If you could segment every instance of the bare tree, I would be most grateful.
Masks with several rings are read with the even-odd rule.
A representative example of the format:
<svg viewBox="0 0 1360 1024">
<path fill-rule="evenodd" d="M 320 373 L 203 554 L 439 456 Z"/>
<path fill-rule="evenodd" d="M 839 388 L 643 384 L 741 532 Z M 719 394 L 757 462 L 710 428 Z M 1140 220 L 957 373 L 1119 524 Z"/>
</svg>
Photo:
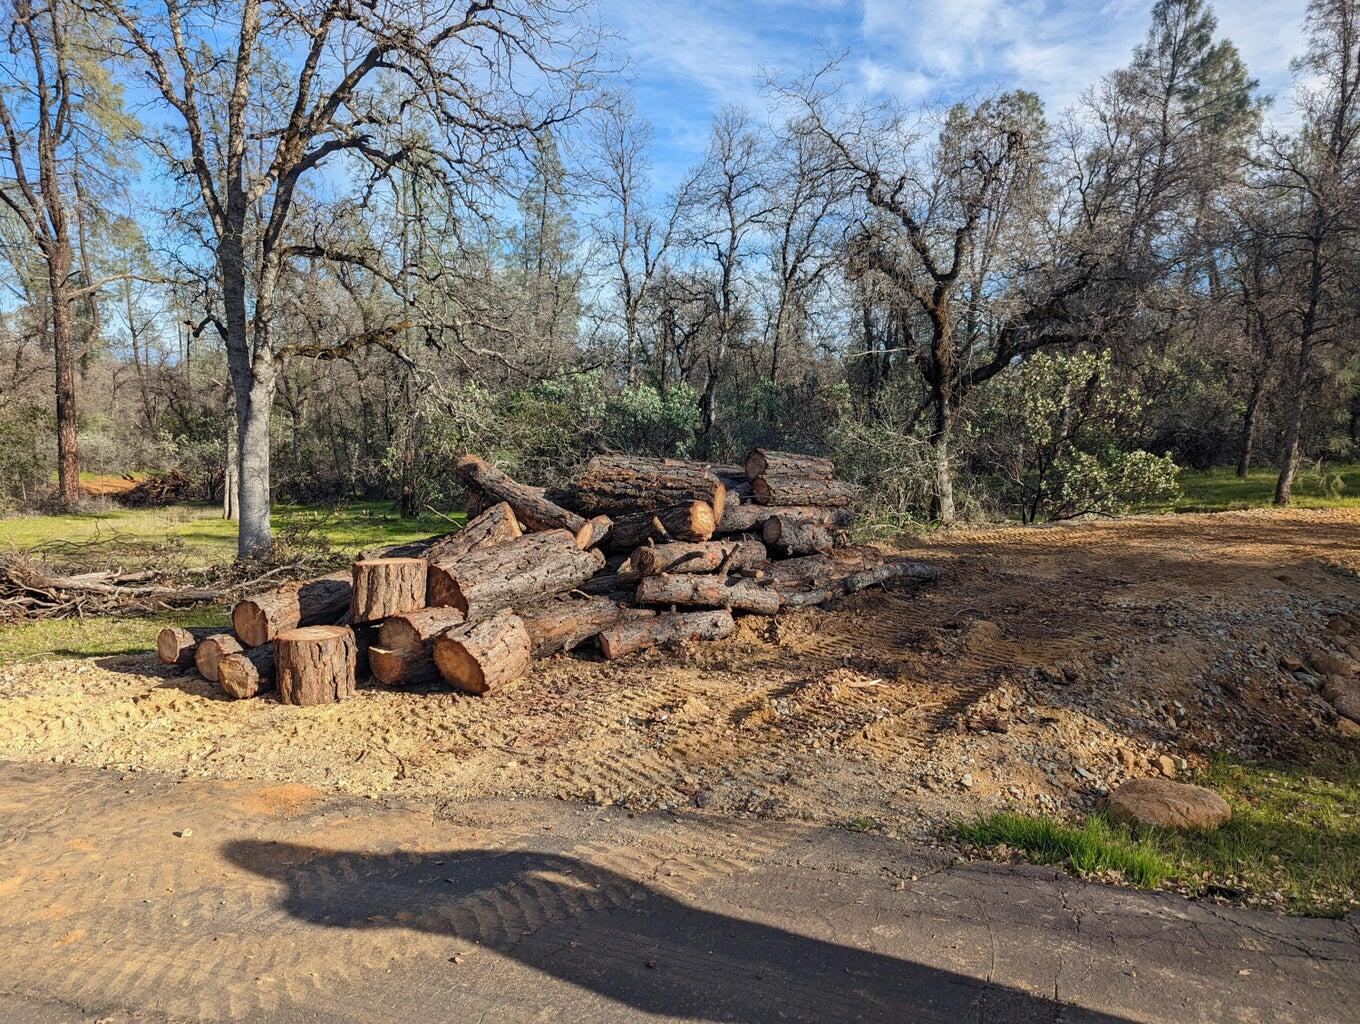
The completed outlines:
<svg viewBox="0 0 1360 1024">
<path fill-rule="evenodd" d="M 417 168 L 439 179 L 454 201 L 477 209 L 498 185 L 527 140 L 575 113 L 587 88 L 598 50 L 574 0 L 472 0 L 462 3 L 385 0 L 359 5 L 343 0 L 285 3 L 280 0 L 166 0 L 156 14 L 149 4 L 96 0 L 118 27 L 129 57 L 158 93 L 177 129 L 159 137 L 162 158 L 181 172 L 202 217 L 220 302 L 206 317 L 225 339 L 239 422 L 239 554 L 258 556 L 270 550 L 270 420 L 280 366 L 290 355 L 341 355 L 372 343 L 394 347 L 411 323 L 394 320 L 317 346 L 279 341 L 273 329 L 281 284 L 299 261 L 357 266 L 392 284 L 402 279 L 371 246 L 343 231 L 326 230 L 338 216 L 387 185 L 395 167 Z M 364 170 L 348 195 L 337 184 L 345 167 Z M 418 120 L 425 132 L 403 129 Z"/>
</svg>

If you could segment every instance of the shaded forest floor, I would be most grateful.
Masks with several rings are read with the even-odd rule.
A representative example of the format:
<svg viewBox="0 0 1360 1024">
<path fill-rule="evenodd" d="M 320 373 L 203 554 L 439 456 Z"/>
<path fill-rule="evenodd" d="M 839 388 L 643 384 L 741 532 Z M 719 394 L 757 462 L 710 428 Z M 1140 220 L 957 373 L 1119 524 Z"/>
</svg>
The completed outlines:
<svg viewBox="0 0 1360 1024">
<path fill-rule="evenodd" d="M 1005 808 L 1064 819 L 1088 814 L 1108 789 L 1133 776 L 1214 774 L 1239 810 L 1225 850 L 1187 853 L 1176 879 L 1191 892 L 1211 885 L 1278 905 L 1336 912 L 1360 891 L 1359 740 L 1342 738 L 1312 676 L 1297 667 L 1312 654 L 1360 646 L 1338 614 L 1360 614 L 1360 510 L 1300 511 L 1150 516 L 1032 529 L 959 530 L 906 540 L 900 549 L 940 564 L 946 577 L 928 588 L 863 594 L 772 620 L 750 618 L 727 640 L 605 664 L 586 655 L 551 658 L 515 686 L 484 700 L 430 686 L 401 691 L 367 687 L 343 704 L 297 710 L 269 698 L 232 703 L 198 677 L 176 674 L 142 653 L 12 664 L 0 669 L 0 757 L 319 785 L 354 794 L 419 798 L 541 797 L 807 821 L 903 835 L 938 835 L 943 824 Z M 1331 851 L 1326 863 L 1303 864 L 1306 849 Z"/>
</svg>

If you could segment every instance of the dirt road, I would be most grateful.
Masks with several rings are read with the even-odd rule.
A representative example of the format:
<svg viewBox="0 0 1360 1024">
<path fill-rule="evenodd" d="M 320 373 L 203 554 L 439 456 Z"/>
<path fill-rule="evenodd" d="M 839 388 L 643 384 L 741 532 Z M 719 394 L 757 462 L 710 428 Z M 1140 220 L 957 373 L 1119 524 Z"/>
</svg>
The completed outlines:
<svg viewBox="0 0 1360 1024">
<path fill-rule="evenodd" d="M 902 548 L 943 566 L 945 579 L 927 588 L 856 595 L 831 608 L 766 619 L 748 618 L 731 639 L 607 664 L 579 657 L 553 658 L 516 686 L 483 700 L 431 687 L 403 692 L 370 687 L 342 705 L 297 709 L 267 698 L 232 703 L 204 681 L 160 668 L 147 656 L 0 667 L 0 757 L 227 779 L 263 779 L 331 788 L 347 794 L 415 799 L 566 798 L 645 809 L 682 807 L 828 824 L 867 820 L 905 835 L 946 817 L 995 806 L 1078 809 L 1128 777 L 1190 767 L 1209 750 L 1283 755 L 1339 742 L 1330 708 L 1280 661 L 1324 648 L 1344 652 L 1360 639 L 1328 630 L 1329 616 L 1360 609 L 1360 512 L 1260 512 L 1134 518 L 1049 528 L 949 533 L 912 540 Z"/>
</svg>

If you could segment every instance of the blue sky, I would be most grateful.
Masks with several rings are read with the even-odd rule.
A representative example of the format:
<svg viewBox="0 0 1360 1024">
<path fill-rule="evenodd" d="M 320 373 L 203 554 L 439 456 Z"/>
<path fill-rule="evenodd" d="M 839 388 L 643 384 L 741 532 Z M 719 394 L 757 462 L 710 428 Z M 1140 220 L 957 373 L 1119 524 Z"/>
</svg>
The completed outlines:
<svg viewBox="0 0 1360 1024">
<path fill-rule="evenodd" d="M 710 115 L 727 104 L 742 104 L 762 115 L 769 107 L 759 88 L 764 73 L 793 74 L 821 62 L 826 53 L 846 51 L 845 78 L 864 95 L 912 100 L 953 99 L 994 88 L 1023 86 L 1038 92 L 1054 117 L 1100 76 L 1126 62 L 1133 47 L 1145 36 L 1151 0 L 712 0 L 601 0 L 603 16 L 631 64 L 636 106 L 656 126 L 656 185 L 663 190 L 674 185 L 685 167 L 703 155 Z M 1234 40 L 1264 92 L 1278 96 L 1275 117 L 1288 122 L 1290 112 L 1289 60 L 1302 49 L 1305 0 L 1219 0 L 1215 5 L 1221 35 Z"/>
</svg>

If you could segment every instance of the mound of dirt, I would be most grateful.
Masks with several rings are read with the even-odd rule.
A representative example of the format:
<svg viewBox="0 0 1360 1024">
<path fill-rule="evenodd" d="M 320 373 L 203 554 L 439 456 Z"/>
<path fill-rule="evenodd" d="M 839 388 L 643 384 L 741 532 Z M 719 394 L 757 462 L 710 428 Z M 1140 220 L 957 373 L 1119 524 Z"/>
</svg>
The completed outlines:
<svg viewBox="0 0 1360 1024">
<path fill-rule="evenodd" d="M 1128 778 L 1179 776 L 1219 750 L 1251 757 L 1297 757 L 1343 742 L 1310 657 L 1360 659 L 1360 577 L 1341 568 L 1357 552 L 1360 512 L 1261 511 L 937 534 L 900 545 L 944 568 L 945 579 L 925 589 L 863 594 L 770 620 L 747 619 L 729 639 L 607 663 L 572 656 L 545 660 L 527 679 L 487 699 L 429 687 L 401 691 L 370 687 L 343 703 L 299 710 L 268 697 L 233 703 L 201 679 L 176 674 L 145 657 L 27 664 L 0 669 L 0 750 L 9 758 L 293 783 L 357 793 L 458 801 L 484 797 L 557 797 L 649 808 L 691 807 L 828 823 L 869 821 L 889 831 L 915 832 L 947 817 L 1000 807 L 1063 811 L 1090 807 Z"/>
</svg>

